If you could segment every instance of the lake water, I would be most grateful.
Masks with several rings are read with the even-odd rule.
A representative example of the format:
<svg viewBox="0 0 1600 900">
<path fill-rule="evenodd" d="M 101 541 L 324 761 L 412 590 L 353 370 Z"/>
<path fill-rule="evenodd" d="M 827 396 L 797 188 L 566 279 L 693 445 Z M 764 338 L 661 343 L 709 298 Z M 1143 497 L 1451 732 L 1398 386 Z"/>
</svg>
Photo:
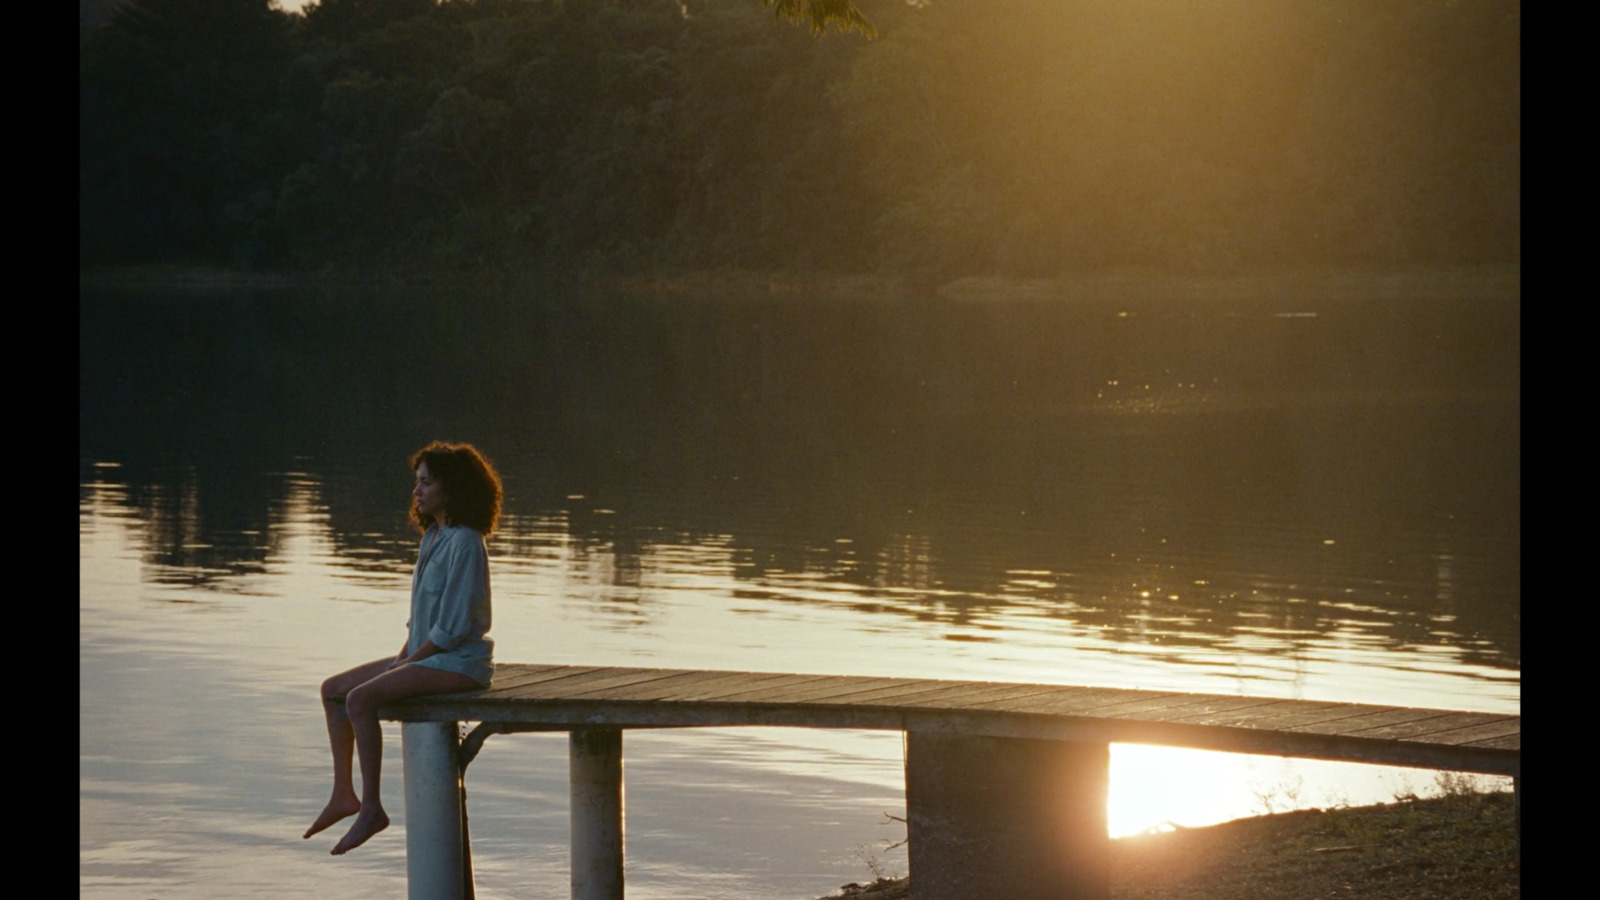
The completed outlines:
<svg viewBox="0 0 1600 900">
<path fill-rule="evenodd" d="M 1512 712 L 1520 711 L 1520 316 L 1516 301 L 965 302 L 961 300 L 414 289 L 406 291 L 80 292 L 80 895 L 91 898 L 396 897 L 405 891 L 399 726 L 386 725 L 385 798 L 397 825 L 345 858 L 326 856 L 341 830 L 299 840 L 328 794 L 327 746 L 315 693 L 322 676 L 393 651 L 403 639 L 416 537 L 407 526 L 408 454 L 432 438 L 474 441 L 496 460 L 506 483 L 506 517 L 491 546 L 497 652 L 502 661 L 713 668 L 1050 682 Z M 626 734 L 628 892 L 632 898 L 811 898 L 879 871 L 904 873 L 902 779 L 898 734 L 734 728 Z M 1432 773 L 1151 748 L 1114 746 L 1110 827 L 1121 835 L 1169 821 L 1194 825 L 1293 806 L 1372 802 L 1432 786 Z M 564 735 L 492 737 L 466 775 L 479 897 L 567 897 L 566 753 Z"/>
</svg>

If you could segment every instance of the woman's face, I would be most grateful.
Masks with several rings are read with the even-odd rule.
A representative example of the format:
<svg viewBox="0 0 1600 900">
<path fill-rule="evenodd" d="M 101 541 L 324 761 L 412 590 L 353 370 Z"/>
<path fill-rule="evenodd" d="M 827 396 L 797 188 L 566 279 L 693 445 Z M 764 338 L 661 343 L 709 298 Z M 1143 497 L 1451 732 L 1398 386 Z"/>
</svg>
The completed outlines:
<svg viewBox="0 0 1600 900">
<path fill-rule="evenodd" d="M 425 462 L 419 465 L 416 471 L 416 479 L 413 495 L 417 510 L 421 518 L 425 519 L 432 517 L 442 525 L 444 521 L 446 506 L 446 498 L 441 484 L 430 473 Z"/>
</svg>

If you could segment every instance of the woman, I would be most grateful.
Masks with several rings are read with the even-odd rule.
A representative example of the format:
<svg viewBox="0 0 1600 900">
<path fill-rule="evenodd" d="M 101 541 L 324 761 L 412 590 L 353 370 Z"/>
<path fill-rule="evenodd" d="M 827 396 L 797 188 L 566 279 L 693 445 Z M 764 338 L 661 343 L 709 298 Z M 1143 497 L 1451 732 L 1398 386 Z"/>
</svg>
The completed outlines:
<svg viewBox="0 0 1600 900">
<path fill-rule="evenodd" d="M 503 500 L 500 479 L 489 461 L 473 445 L 432 442 L 409 459 L 416 478 L 410 515 L 423 535 L 413 580 L 408 640 L 397 657 L 374 660 L 331 677 L 323 683 L 321 693 L 334 764 L 334 785 L 329 803 L 304 835 L 305 839 L 354 814 L 358 817 L 331 852 L 336 856 L 352 850 L 389 825 L 379 792 L 383 734 L 375 712 L 380 706 L 410 697 L 488 688 L 492 677 L 492 641 L 486 635 L 490 627 L 490 592 L 485 538 L 494 532 Z M 359 798 L 352 784 L 352 747 L 358 756 L 363 785 Z"/>
</svg>

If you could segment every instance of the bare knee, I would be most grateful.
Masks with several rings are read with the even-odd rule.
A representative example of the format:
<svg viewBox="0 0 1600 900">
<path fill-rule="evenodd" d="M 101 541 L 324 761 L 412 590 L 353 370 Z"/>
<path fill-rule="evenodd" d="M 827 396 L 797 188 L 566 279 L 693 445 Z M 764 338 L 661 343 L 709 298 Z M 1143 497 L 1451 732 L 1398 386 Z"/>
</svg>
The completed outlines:
<svg viewBox="0 0 1600 900">
<path fill-rule="evenodd" d="M 348 692 L 345 696 L 345 708 L 348 715 L 353 718 L 365 718 L 371 716 L 375 716 L 377 704 L 370 691 L 362 687 L 356 687 Z"/>
<path fill-rule="evenodd" d="M 320 696 L 325 703 L 334 702 L 344 697 L 347 691 L 342 675 L 335 675 L 328 678 L 321 683 Z"/>
</svg>

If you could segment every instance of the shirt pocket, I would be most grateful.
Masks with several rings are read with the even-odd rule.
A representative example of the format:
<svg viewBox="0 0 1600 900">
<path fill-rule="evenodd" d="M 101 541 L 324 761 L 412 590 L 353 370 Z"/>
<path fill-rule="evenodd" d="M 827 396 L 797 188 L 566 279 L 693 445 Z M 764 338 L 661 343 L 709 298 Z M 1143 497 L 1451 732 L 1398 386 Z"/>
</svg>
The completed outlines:
<svg viewBox="0 0 1600 900">
<path fill-rule="evenodd" d="M 447 567 L 438 561 L 425 566 L 417 582 L 416 589 L 421 595 L 436 596 L 442 593 L 445 589 L 449 580 Z"/>
</svg>

